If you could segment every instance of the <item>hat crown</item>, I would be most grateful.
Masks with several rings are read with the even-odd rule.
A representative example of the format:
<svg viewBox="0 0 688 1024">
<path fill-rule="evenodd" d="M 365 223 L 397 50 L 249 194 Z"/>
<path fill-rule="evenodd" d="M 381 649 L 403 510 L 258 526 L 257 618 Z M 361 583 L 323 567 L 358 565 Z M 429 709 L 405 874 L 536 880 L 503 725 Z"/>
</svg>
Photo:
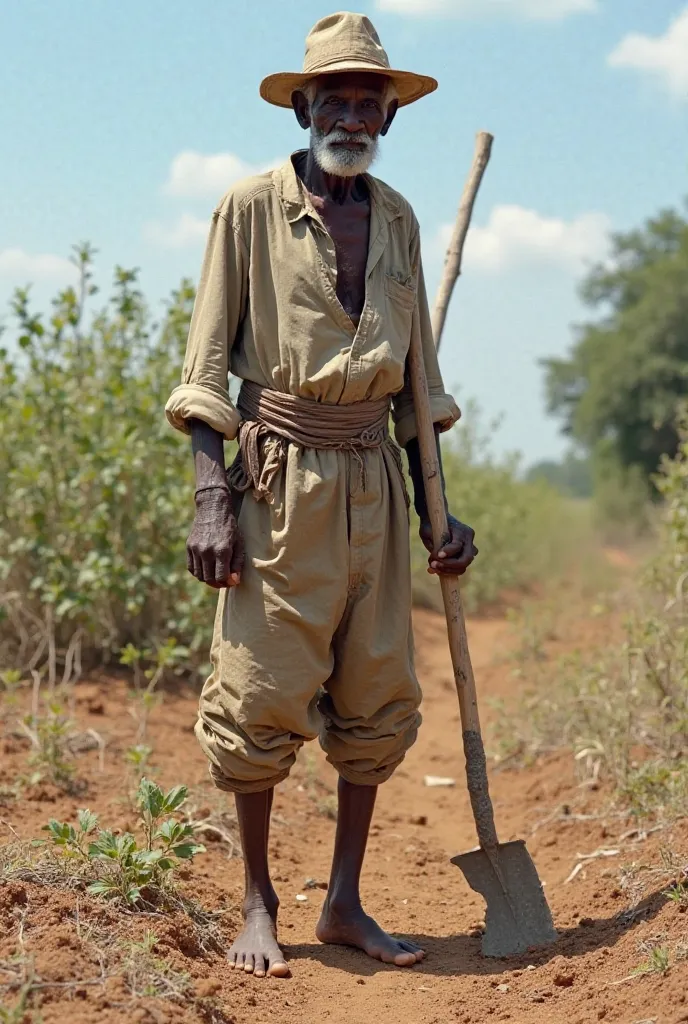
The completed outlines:
<svg viewBox="0 0 688 1024">
<path fill-rule="evenodd" d="M 354 59 L 385 68 L 390 68 L 388 56 L 381 44 L 378 34 L 369 18 L 365 15 L 348 12 L 340 12 L 324 17 L 318 21 L 307 36 L 303 69 L 304 73 L 311 73 L 342 61 Z"/>
</svg>

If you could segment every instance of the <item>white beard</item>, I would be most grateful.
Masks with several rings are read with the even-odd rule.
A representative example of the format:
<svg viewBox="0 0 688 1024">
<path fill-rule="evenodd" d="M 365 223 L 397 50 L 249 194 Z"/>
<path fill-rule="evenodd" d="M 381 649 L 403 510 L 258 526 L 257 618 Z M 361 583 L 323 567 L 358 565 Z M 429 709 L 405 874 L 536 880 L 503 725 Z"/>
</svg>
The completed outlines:
<svg viewBox="0 0 688 1024">
<path fill-rule="evenodd" d="M 373 139 L 365 132 L 351 133 L 338 128 L 326 135 L 321 133 L 313 124 L 311 130 L 312 149 L 316 162 L 324 173 L 345 177 L 352 177 L 366 173 L 378 156 L 379 148 L 378 139 Z M 366 145 L 360 151 L 343 149 L 331 143 L 356 142 Z"/>
</svg>

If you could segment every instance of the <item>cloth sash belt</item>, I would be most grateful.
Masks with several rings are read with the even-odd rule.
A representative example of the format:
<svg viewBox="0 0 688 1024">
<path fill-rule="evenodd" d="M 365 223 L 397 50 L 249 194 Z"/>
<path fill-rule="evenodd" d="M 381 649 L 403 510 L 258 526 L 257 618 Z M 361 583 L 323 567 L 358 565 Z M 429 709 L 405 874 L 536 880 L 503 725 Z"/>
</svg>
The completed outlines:
<svg viewBox="0 0 688 1024">
<path fill-rule="evenodd" d="M 242 418 L 238 433 L 239 452 L 228 472 L 228 480 L 232 489 L 241 493 L 252 489 L 255 500 L 274 501 L 272 486 L 276 476 L 286 459 L 288 443 L 293 443 L 302 448 L 324 449 L 350 451 L 359 462 L 362 486 L 365 490 L 365 467 L 361 451 L 378 447 L 389 442 L 401 470 L 400 450 L 390 442 L 388 430 L 390 404 L 389 397 L 344 405 L 322 403 L 273 390 L 245 380 L 242 384 L 236 406 Z"/>
</svg>

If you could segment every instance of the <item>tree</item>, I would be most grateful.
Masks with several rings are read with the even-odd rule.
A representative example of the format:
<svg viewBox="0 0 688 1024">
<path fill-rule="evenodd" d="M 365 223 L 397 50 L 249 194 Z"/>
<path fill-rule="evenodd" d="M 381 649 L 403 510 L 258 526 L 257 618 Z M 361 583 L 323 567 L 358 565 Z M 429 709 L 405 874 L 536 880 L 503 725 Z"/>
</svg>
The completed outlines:
<svg viewBox="0 0 688 1024">
<path fill-rule="evenodd" d="M 586 304 L 601 313 L 599 321 L 583 325 L 568 358 L 544 360 L 549 411 L 562 418 L 564 432 L 594 453 L 603 447 L 606 457 L 614 456 L 623 470 L 639 469 L 647 480 L 656 473 L 663 455 L 675 456 L 679 442 L 676 424 L 679 401 L 688 393 L 688 221 L 675 211 L 664 211 L 640 230 L 614 236 L 611 260 L 594 268 L 580 291 Z"/>
</svg>

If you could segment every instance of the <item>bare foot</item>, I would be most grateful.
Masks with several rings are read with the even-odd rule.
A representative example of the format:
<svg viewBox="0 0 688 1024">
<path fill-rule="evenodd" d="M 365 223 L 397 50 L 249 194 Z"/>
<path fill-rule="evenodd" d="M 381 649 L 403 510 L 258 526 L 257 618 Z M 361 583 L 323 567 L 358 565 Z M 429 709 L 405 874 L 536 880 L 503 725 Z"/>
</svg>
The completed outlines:
<svg viewBox="0 0 688 1024">
<path fill-rule="evenodd" d="M 251 973 L 258 977 L 272 976 L 277 977 L 286 977 L 290 972 L 276 938 L 277 932 L 276 926 L 277 908 L 271 913 L 262 903 L 244 908 L 244 927 L 229 951 L 228 957 L 231 968 Z"/>
<path fill-rule="evenodd" d="M 425 955 L 423 950 L 408 941 L 395 939 L 383 930 L 361 907 L 341 908 L 334 908 L 326 901 L 316 929 L 316 936 L 322 943 L 352 946 L 362 950 L 374 959 L 401 967 L 412 966 L 421 961 Z"/>
</svg>

